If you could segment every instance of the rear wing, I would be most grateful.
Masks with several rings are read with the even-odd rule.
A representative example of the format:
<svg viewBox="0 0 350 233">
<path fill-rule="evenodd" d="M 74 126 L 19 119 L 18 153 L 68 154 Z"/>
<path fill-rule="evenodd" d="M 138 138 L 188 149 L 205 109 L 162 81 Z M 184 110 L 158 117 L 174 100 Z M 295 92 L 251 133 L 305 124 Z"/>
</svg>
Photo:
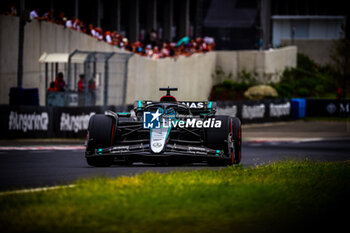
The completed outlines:
<svg viewBox="0 0 350 233">
<path fill-rule="evenodd" d="M 216 110 L 216 102 L 206 101 L 178 101 L 177 104 L 185 105 L 190 108 L 190 109 L 193 114 L 208 113 Z M 163 102 L 156 101 L 140 100 L 134 102 L 134 109 L 139 111 L 144 109 L 145 106 L 149 104 L 154 104 L 161 103 Z"/>
</svg>

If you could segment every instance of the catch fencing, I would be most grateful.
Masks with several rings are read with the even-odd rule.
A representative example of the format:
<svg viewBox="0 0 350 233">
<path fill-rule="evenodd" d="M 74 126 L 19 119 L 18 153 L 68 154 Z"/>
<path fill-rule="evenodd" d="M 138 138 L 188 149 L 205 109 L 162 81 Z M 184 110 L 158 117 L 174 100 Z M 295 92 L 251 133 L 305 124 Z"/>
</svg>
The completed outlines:
<svg viewBox="0 0 350 233">
<path fill-rule="evenodd" d="M 84 51 L 76 50 L 70 54 L 50 54 L 44 53 L 38 61 L 45 64 L 45 81 L 46 91 L 52 85 L 59 70 L 62 70 L 62 65 L 64 65 L 64 70 L 67 75 L 65 91 L 47 91 L 46 96 L 46 106 L 96 106 L 106 106 L 111 105 L 122 106 L 126 106 L 126 97 L 128 69 L 128 62 L 132 54 L 130 53 L 110 52 Z"/>
</svg>

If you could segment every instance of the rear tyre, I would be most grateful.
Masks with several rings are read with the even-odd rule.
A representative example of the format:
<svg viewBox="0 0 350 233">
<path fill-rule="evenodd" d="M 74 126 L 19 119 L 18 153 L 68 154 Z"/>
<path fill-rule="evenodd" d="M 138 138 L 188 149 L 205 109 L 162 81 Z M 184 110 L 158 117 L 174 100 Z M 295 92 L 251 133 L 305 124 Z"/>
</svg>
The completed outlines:
<svg viewBox="0 0 350 233">
<path fill-rule="evenodd" d="M 96 114 L 91 117 L 89 121 L 88 132 L 88 138 L 87 153 L 93 154 L 96 149 L 105 148 L 110 146 L 113 144 L 113 140 L 115 124 L 115 120 L 111 117 L 107 116 L 103 114 Z M 90 166 L 101 167 L 107 167 L 113 165 L 113 157 L 108 157 L 103 156 L 99 157 L 86 157 L 87 162 Z"/>
</svg>

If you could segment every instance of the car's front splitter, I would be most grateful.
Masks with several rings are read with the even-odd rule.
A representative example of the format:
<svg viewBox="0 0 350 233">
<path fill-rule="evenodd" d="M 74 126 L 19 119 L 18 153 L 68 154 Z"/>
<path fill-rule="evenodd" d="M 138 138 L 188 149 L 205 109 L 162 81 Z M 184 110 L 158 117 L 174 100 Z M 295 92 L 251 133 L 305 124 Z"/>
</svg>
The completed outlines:
<svg viewBox="0 0 350 233">
<path fill-rule="evenodd" d="M 150 148 L 149 144 L 139 144 L 135 145 L 112 146 L 107 148 L 100 148 L 93 151 L 86 151 L 86 157 L 92 157 L 111 156 L 123 158 L 131 157 L 150 157 L 155 158 L 176 156 L 174 157 L 189 157 L 212 158 L 228 158 L 224 153 L 224 151 L 211 149 L 212 148 L 194 146 L 174 144 L 167 144 L 163 151 L 160 153 L 153 153 Z"/>
</svg>

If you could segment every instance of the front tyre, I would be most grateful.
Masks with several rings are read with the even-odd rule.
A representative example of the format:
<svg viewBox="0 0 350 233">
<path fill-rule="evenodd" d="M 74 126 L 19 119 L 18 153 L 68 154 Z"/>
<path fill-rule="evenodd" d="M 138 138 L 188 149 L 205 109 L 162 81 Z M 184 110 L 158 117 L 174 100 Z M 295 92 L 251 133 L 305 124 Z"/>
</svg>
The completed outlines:
<svg viewBox="0 0 350 233">
<path fill-rule="evenodd" d="M 88 132 L 88 141 L 87 145 L 86 154 L 94 154 L 97 149 L 109 147 L 113 144 L 113 140 L 115 127 L 115 120 L 111 117 L 107 116 L 103 114 L 96 114 L 91 117 L 89 121 Z M 107 167 L 113 165 L 113 157 L 107 157 L 103 156 L 99 157 L 95 156 L 93 157 L 86 157 L 87 162 L 90 166 L 101 167 Z"/>
<path fill-rule="evenodd" d="M 239 164 L 241 160 L 241 152 L 242 134 L 241 123 L 239 119 L 236 117 L 230 117 L 230 133 L 228 136 L 228 148 L 229 146 L 228 152 L 230 153 L 231 159 L 230 165 L 237 164 Z"/>
<path fill-rule="evenodd" d="M 207 144 L 209 148 L 220 150 L 223 150 L 227 158 L 212 158 L 207 161 L 211 165 L 228 165 L 239 164 L 241 160 L 241 136 L 242 132 L 241 127 L 241 123 L 239 119 L 235 117 L 225 116 L 215 116 L 214 118 L 221 121 L 222 123 L 220 128 L 211 128 L 207 130 Z"/>
</svg>

